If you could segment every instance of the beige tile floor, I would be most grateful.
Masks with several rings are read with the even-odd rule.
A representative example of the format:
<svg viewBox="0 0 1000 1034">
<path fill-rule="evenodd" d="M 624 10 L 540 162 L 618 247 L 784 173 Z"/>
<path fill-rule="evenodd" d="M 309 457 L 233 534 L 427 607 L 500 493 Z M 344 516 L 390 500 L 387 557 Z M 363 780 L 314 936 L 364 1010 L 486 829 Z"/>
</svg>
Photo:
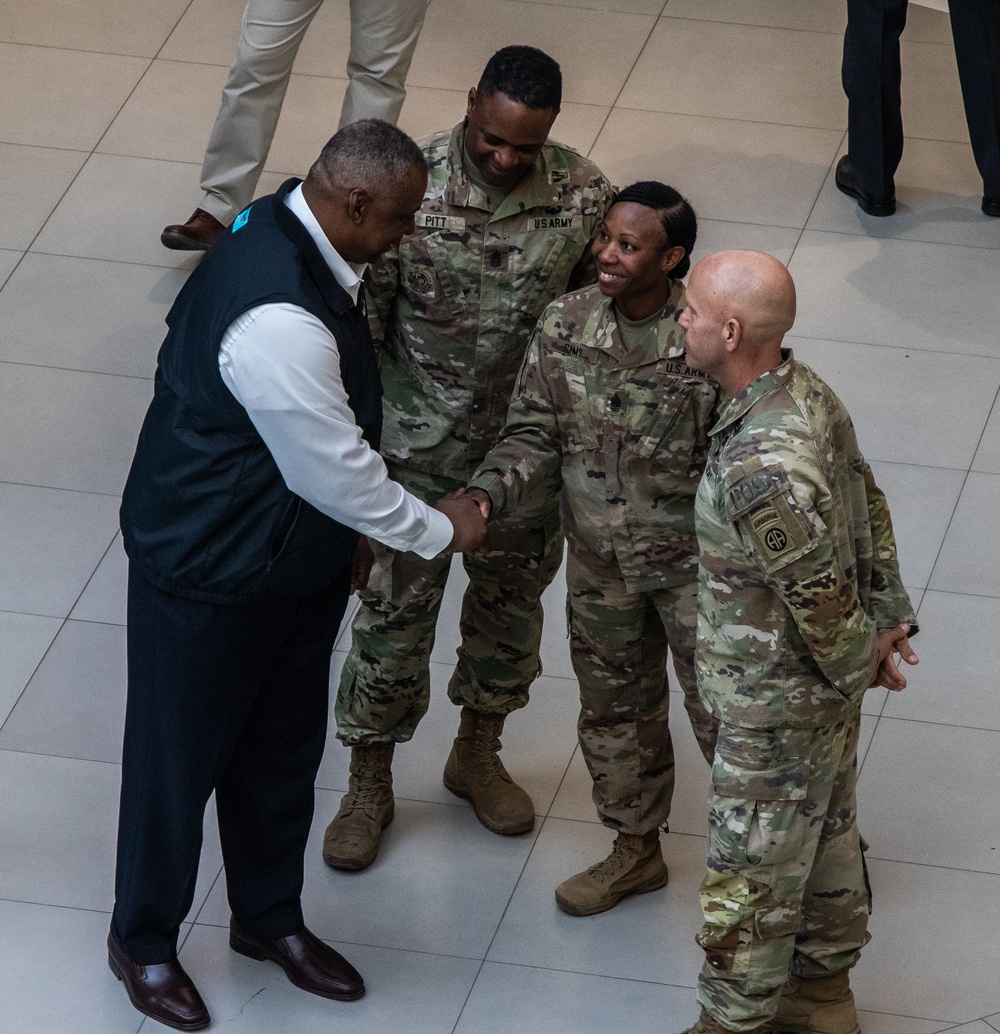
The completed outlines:
<svg viewBox="0 0 1000 1034">
<path fill-rule="evenodd" d="M 899 215 L 873 221 L 835 191 L 831 172 L 845 145 L 846 107 L 838 79 L 844 0 L 432 0 L 401 124 L 415 134 L 453 124 L 485 60 L 497 46 L 523 41 L 546 47 L 564 66 L 567 101 L 555 134 L 593 157 L 617 183 L 655 176 L 687 193 L 701 217 L 700 254 L 728 246 L 762 247 L 790 263 L 801 297 L 793 345 L 850 403 L 864 446 L 894 506 L 904 577 L 921 609 L 920 664 L 905 695 L 870 694 L 865 705 L 860 794 L 875 894 L 872 942 L 853 977 L 866 1034 L 1000 1031 L 1000 716 L 995 673 L 1000 662 L 1000 562 L 994 527 L 1000 510 L 1000 224 L 978 213 L 979 180 L 968 146 L 946 16 L 913 7 L 903 46 L 907 149 L 898 175 Z M 194 259 L 159 247 L 159 228 L 188 214 L 198 198 L 198 168 L 245 0 L 4 0 L 0 29 L 0 1000 L 2 1034 L 115 1034 L 160 1029 L 133 1012 L 105 963 L 124 689 L 124 561 L 116 525 L 118 497 L 149 392 L 163 316 Z M 561 629 L 561 579 L 548 591 L 544 665 L 530 708 L 511 717 L 504 755 L 540 812 L 534 835 L 493 838 L 439 782 L 456 716 L 443 691 L 453 663 L 461 572 L 456 570 L 433 658 L 434 703 L 414 742 L 397 753 L 398 815 L 371 870 L 347 877 L 323 866 L 317 841 L 346 781 L 346 752 L 332 741 L 318 779 L 317 825 L 307 861 L 306 904 L 311 924 L 362 967 L 371 992 L 361 1003 L 337 1006 L 294 990 L 276 970 L 229 953 L 219 847 L 210 815 L 200 881 L 181 956 L 206 994 L 217 1028 L 241 1032 L 672 1034 L 695 1018 L 697 887 L 703 865 L 706 770 L 688 729 L 678 722 L 679 788 L 666 848 L 672 876 L 668 888 L 586 921 L 562 916 L 551 899 L 556 882 L 604 853 L 611 836 L 596 822 L 573 728 L 576 692 Z M 335 125 L 344 86 L 346 0 L 327 0 L 303 47 L 260 191 L 304 170 Z"/>
</svg>

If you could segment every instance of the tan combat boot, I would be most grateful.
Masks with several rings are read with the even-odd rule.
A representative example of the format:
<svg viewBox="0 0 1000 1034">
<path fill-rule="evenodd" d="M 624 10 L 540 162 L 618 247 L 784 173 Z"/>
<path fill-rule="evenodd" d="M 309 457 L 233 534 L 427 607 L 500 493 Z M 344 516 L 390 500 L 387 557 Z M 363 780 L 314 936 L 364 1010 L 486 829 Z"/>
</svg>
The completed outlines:
<svg viewBox="0 0 1000 1034">
<path fill-rule="evenodd" d="M 627 895 L 649 892 L 661 888 L 667 883 L 668 873 L 659 844 L 659 829 L 643 835 L 618 833 L 611 853 L 606 859 L 565 880 L 555 891 L 556 903 L 562 911 L 575 916 L 591 916 L 611 909 Z"/>
<path fill-rule="evenodd" d="M 349 788 L 342 801 L 338 812 L 327 828 L 324 837 L 323 856 L 326 863 L 336 869 L 358 871 L 368 867 L 376 858 L 382 831 L 392 820 L 394 813 L 391 766 L 395 743 L 358 744 L 351 748 Z"/>
<path fill-rule="evenodd" d="M 734 1034 L 731 1030 L 720 1023 L 702 1007 L 699 1018 L 695 1024 L 681 1034 Z M 763 1034 L 765 1027 L 760 1025 L 742 1034 Z"/>
<path fill-rule="evenodd" d="M 793 1034 L 861 1034 L 853 995 L 849 985 L 849 975 L 847 969 L 829 976 L 808 978 L 793 975 L 784 986 L 775 1018 L 766 1025 L 769 1031 L 789 1032 Z"/>
<path fill-rule="evenodd" d="M 504 716 L 462 707 L 460 727 L 444 769 L 443 783 L 452 792 L 471 801 L 478 819 L 485 827 L 498 834 L 509 835 L 525 833 L 533 829 L 535 818 L 533 804 L 528 794 L 512 780 L 498 755 L 501 745 L 499 737 L 504 725 Z"/>
</svg>

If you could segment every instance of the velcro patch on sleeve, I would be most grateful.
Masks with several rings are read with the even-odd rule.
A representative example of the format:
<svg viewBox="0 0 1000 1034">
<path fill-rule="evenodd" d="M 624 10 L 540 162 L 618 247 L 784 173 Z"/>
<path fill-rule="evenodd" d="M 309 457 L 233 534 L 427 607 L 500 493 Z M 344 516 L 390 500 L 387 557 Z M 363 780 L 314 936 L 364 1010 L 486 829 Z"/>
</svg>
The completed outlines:
<svg viewBox="0 0 1000 1034">
<path fill-rule="evenodd" d="M 745 472 L 727 491 L 727 514 L 730 520 L 736 520 L 743 514 L 755 508 L 768 499 L 790 491 L 790 481 L 784 468 L 777 465 L 765 466 L 756 461 L 744 465 Z"/>
<path fill-rule="evenodd" d="M 772 496 L 755 508 L 743 514 L 740 519 L 740 526 L 753 543 L 765 566 L 781 566 L 782 562 L 790 560 L 808 550 L 813 538 L 802 516 L 793 510 L 784 494 Z"/>
</svg>

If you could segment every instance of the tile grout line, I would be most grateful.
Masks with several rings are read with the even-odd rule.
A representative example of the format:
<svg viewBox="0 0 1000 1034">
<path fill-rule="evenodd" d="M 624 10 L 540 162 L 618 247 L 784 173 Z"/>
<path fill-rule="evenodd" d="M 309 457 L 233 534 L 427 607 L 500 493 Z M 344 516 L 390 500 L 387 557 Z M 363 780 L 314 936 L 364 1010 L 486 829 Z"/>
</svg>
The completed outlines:
<svg viewBox="0 0 1000 1034">
<path fill-rule="evenodd" d="M 52 649 L 70 619 L 70 615 L 96 574 L 98 569 L 113 545 L 118 533 L 116 529 L 109 544 L 104 551 L 80 592 L 69 607 L 66 615 L 61 621 L 59 627 L 26 681 L 10 709 L 0 722 L 0 734 L 30 687 L 32 681 Z"/>
<path fill-rule="evenodd" d="M 589 159 L 617 107 L 618 102 L 649 43 L 651 38 L 654 33 L 659 22 L 659 18 L 670 0 L 664 0 L 660 15 L 656 17 L 631 66 L 623 79 L 622 84 L 608 109 L 607 113 L 598 130 L 590 147 L 585 154 Z"/>
<path fill-rule="evenodd" d="M 6 479 L 0 479 L 0 486 L 7 486 L 36 489 L 44 491 L 69 492 L 84 495 L 88 495 L 103 498 L 120 498 L 122 493 L 100 492 L 89 489 L 70 488 L 14 481 Z M 40 616 L 48 616 L 56 617 L 60 615 L 36 615 Z M 21 613 L 15 610 L 14 613 Z"/>
<path fill-rule="evenodd" d="M 8 359 L 0 359 L 0 366 L 18 366 L 41 370 L 50 370 L 68 373 L 79 374 L 101 377 L 113 377 L 121 379 L 153 382 L 154 375 L 145 376 L 136 374 L 118 373 L 106 370 L 94 370 L 41 363 L 32 363 Z"/>
<path fill-rule="evenodd" d="M 845 129 L 840 143 L 834 153 L 829 169 L 820 186 L 804 222 L 790 256 L 787 268 L 790 267 L 815 209 L 827 180 L 837 161 L 837 156 L 840 150 L 847 138 L 847 130 Z"/>
<path fill-rule="evenodd" d="M 157 57 L 166 45 L 175 30 L 194 2 L 194 0 L 189 0 L 183 11 L 180 12 L 173 26 L 165 35 L 163 42 L 152 57 L 148 61 L 145 71 L 141 74 L 117 110 L 108 121 L 104 130 L 89 152 L 84 149 L 74 149 L 87 154 L 80 168 L 67 185 L 32 239 L 24 250 L 20 259 L 11 274 L 19 267 L 49 222 L 97 151 L 102 141 L 152 67 Z M 101 53 L 93 51 L 77 51 L 83 53 Z M 48 48 L 52 49 L 67 49 L 65 48 Z"/>
<path fill-rule="evenodd" d="M 975 457 L 981 445 L 990 417 L 997 406 L 997 400 L 1000 396 L 1000 389 L 995 395 L 993 405 L 977 441 L 975 451 L 960 488 L 951 516 L 946 527 L 929 573 L 927 580 L 926 590 L 931 589 L 934 575 L 940 561 L 944 546 L 947 541 L 959 507 L 970 477 L 974 473 L 982 473 L 977 471 L 973 471 L 972 466 L 975 462 Z"/>
<path fill-rule="evenodd" d="M 1000 397 L 1000 389 L 998 389 L 977 441 L 968 467 L 957 495 L 955 505 L 943 534 L 933 563 L 927 577 L 927 583 L 922 590 L 920 602 L 914 609 L 919 620 L 919 609 L 928 591 L 945 544 L 970 476 L 973 472 L 972 467 L 986 431 L 990 419 Z M 882 719 L 920 722 L 924 724 L 947 725 L 947 723 L 931 723 L 924 720 L 905 718 L 892 718 L 885 713 L 890 698 L 888 691 L 876 719 L 875 728 L 865 752 L 865 756 L 859 767 L 859 776 L 870 751 Z M 977 726 L 955 726 L 959 728 L 980 728 Z"/>
<path fill-rule="evenodd" d="M 482 972 L 512 902 L 547 822 L 551 815 L 552 808 L 569 771 L 579 746 L 578 742 L 572 751 L 540 825 L 506 903 L 497 923 L 496 927 L 484 954 L 468 992 L 457 1015 L 452 1034 L 456 1032 L 466 1008 Z"/>
<path fill-rule="evenodd" d="M 1000 353 L 993 355 L 983 353 L 939 350 L 924 346 L 899 345 L 889 342 L 861 341 L 845 338 L 836 338 L 789 332 L 788 337 L 794 339 L 808 342 L 827 343 L 904 351 L 908 353 L 917 352 L 932 356 L 942 356 L 962 358 L 994 360 L 1000 360 Z"/>
<path fill-rule="evenodd" d="M 72 254 L 35 249 L 30 252 L 31 255 L 39 255 L 47 257 L 68 259 L 76 261 L 103 262 L 154 269 L 161 269 L 166 271 L 175 270 L 185 273 L 191 273 L 196 266 L 175 265 L 156 263 L 148 261 L 140 261 Z M 140 161 L 159 161 L 159 159 L 153 159 L 135 158 L 135 156 L 113 156 L 120 157 L 133 158 Z M 176 163 L 192 165 L 192 163 Z"/>
</svg>

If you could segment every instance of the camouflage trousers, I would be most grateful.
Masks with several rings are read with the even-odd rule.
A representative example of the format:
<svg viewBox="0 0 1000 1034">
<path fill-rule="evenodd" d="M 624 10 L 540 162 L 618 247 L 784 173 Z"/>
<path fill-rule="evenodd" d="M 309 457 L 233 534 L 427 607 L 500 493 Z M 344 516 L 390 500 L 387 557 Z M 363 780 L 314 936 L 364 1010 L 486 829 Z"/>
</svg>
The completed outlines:
<svg viewBox="0 0 1000 1034">
<path fill-rule="evenodd" d="M 859 718 L 857 713 L 841 724 L 813 729 L 767 730 L 720 726 L 709 816 L 708 869 L 700 890 L 705 922 L 697 938 L 707 955 L 699 980 L 698 1000 L 721 1024 L 735 1031 L 751 1029 L 774 1015 L 783 985 L 791 974 L 817 978 L 853 967 L 869 937 L 867 930 L 870 899 L 856 815 L 856 771 Z"/>
<path fill-rule="evenodd" d="M 490 522 L 483 557 L 462 557 L 470 583 L 464 595 L 460 621 L 461 643 L 448 694 L 454 704 L 505 715 L 527 704 L 530 685 L 541 670 L 538 654 L 542 627 L 541 595 L 560 568 L 563 550 L 557 499 L 546 494 L 541 486 L 516 513 Z M 439 611 L 451 564 L 451 555 L 426 560 L 411 552 L 398 552 L 372 542 L 376 560 L 352 628 L 352 644 L 343 668 L 335 706 L 338 738 L 349 744 L 409 741 L 430 703 L 430 658 Z M 457 481 L 388 463 L 389 476 L 429 503 L 463 485 Z"/>
<path fill-rule="evenodd" d="M 697 610 L 697 582 L 640 593 L 628 592 L 618 567 L 571 550 L 567 562 L 567 611 L 570 633 L 572 662 L 580 687 L 581 709 L 578 721 L 579 742 L 593 781 L 593 799 L 603 824 L 630 834 L 644 834 L 667 824 L 675 779 L 673 747 L 668 722 L 667 650 L 669 646 L 691 724 L 705 758 L 712 762 L 717 725 L 698 697 L 694 665 Z"/>
</svg>

